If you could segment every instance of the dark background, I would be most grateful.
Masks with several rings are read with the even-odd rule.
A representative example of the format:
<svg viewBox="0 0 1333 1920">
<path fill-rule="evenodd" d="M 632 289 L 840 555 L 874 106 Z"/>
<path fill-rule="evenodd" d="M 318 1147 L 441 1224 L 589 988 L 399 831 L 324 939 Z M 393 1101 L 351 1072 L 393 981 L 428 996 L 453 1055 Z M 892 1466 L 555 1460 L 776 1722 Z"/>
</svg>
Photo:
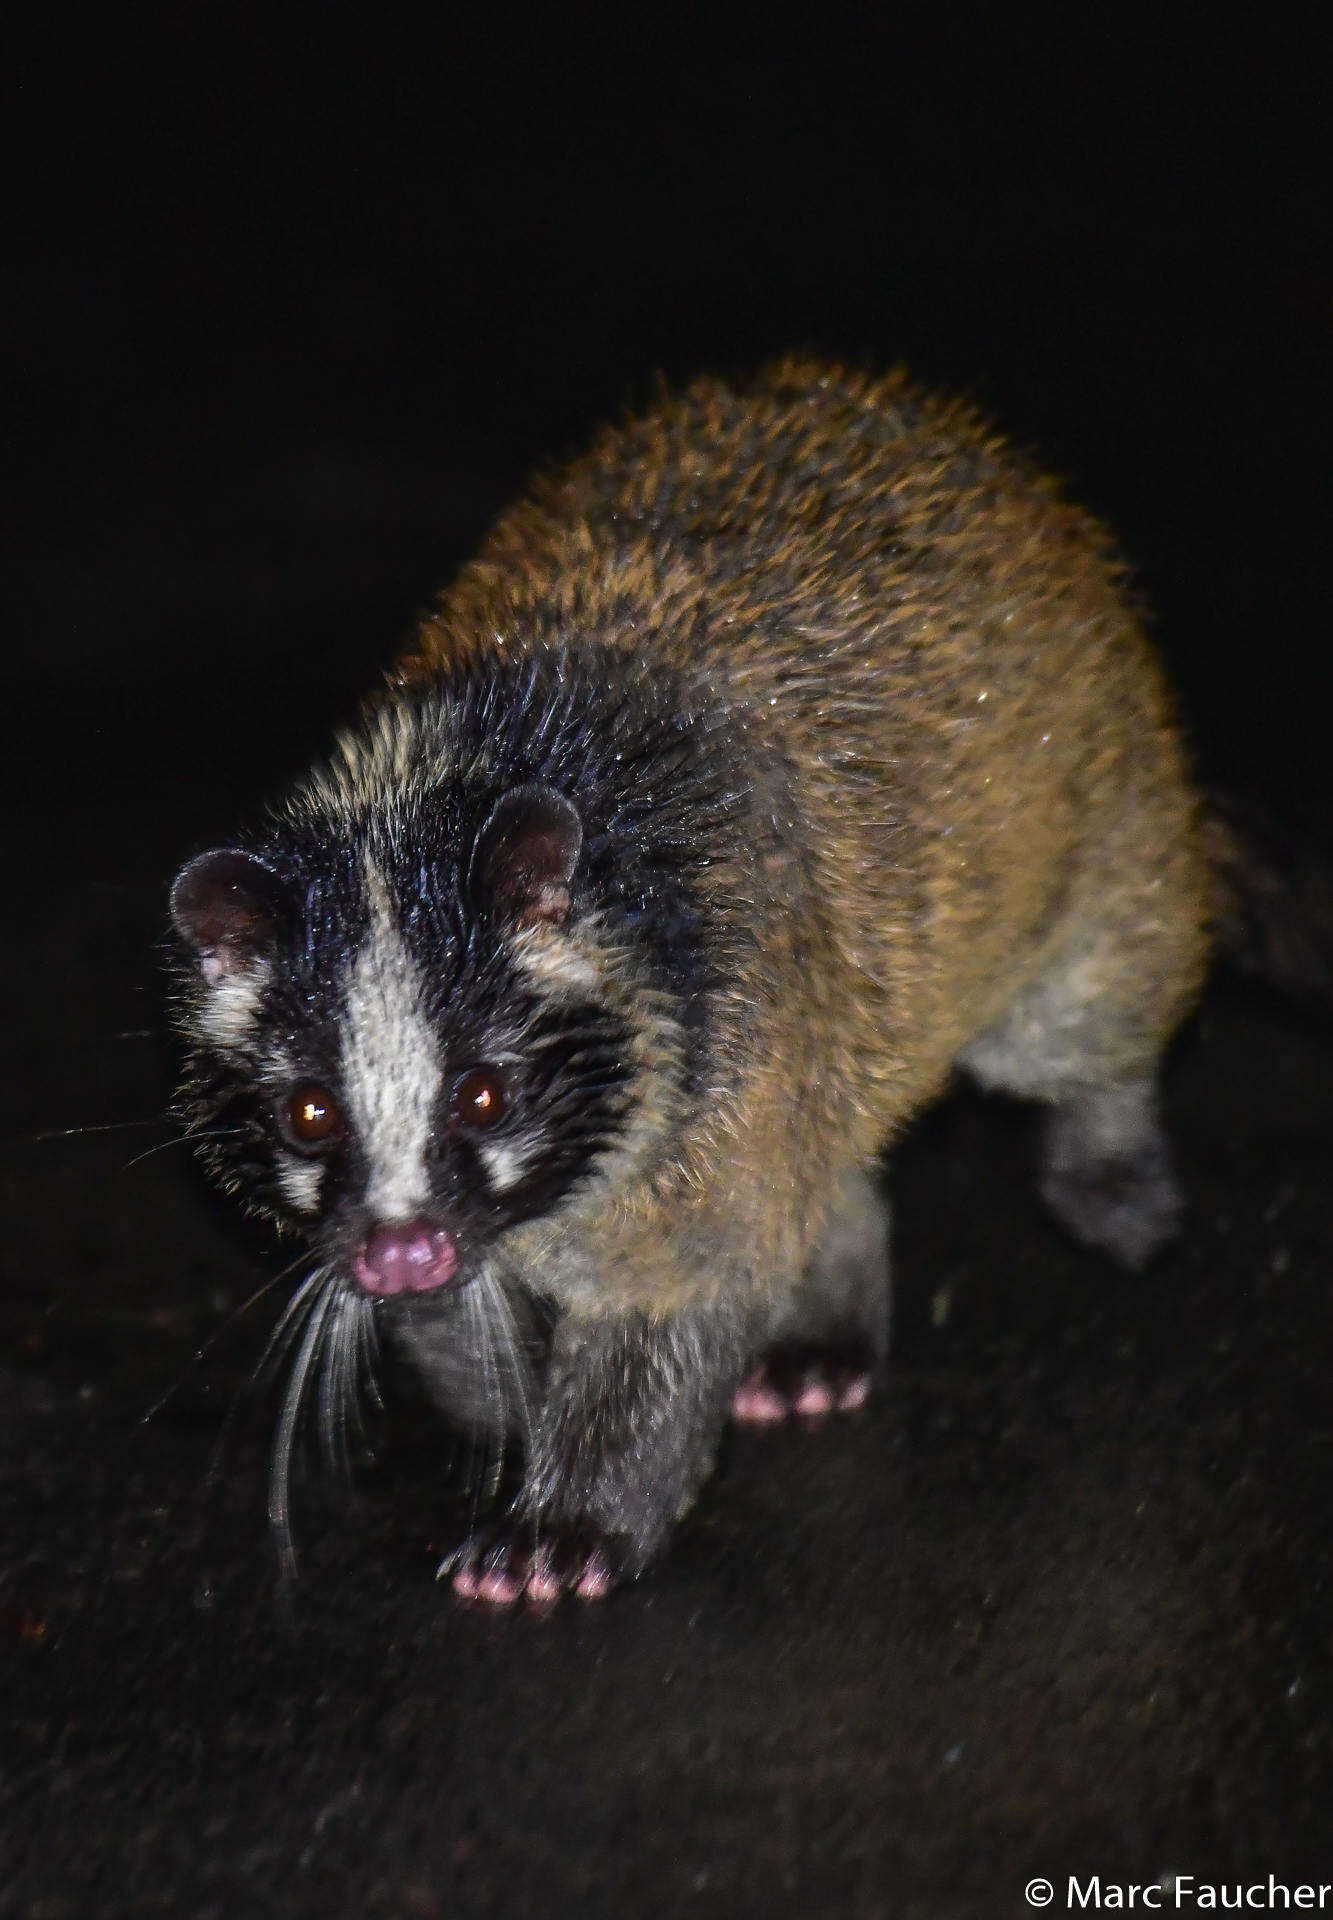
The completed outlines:
<svg viewBox="0 0 1333 1920">
<path fill-rule="evenodd" d="M 1030 1876 L 1330 1878 L 1330 1168 L 1333 1042 L 1320 1019 L 1224 981 L 1176 1050 L 1167 1091 L 1193 1213 L 1183 1242 L 1133 1281 L 1062 1244 L 1028 1197 L 1026 1117 L 963 1093 L 922 1124 L 900 1155 L 899 1326 L 890 1394 L 840 1431 L 738 1437 L 665 1567 L 601 1609 L 494 1621 L 459 1612 L 430 1581 L 457 1521 L 440 1492 L 436 1438 L 401 1404 L 380 1465 L 345 1499 L 301 1483 L 302 1582 L 280 1595 L 262 1521 L 271 1389 L 242 1399 L 211 1477 L 222 1418 L 260 1352 L 270 1302 L 228 1319 L 278 1261 L 203 1193 L 161 1115 L 170 1084 L 156 957 L 170 872 L 303 763 L 393 656 L 411 621 L 531 469 L 668 376 L 809 346 L 968 393 L 1123 534 L 1207 776 L 1270 806 L 1281 843 L 1320 851 L 1328 833 L 1326 526 L 1333 298 L 1328 81 L 1311 14 L 950 8 L 612 14 L 555 6 L 448 16 L 412 31 L 374 17 L 279 38 L 270 8 L 184 8 L 152 30 L 118 14 L 98 44 L 70 32 L 14 59 L 2 354 L 7 439 L 16 456 L 6 559 L 4 1234 L 0 1249 L 0 1659 L 8 1670 L 0 1802 L 0 1914 L 1021 1913 Z"/>
</svg>

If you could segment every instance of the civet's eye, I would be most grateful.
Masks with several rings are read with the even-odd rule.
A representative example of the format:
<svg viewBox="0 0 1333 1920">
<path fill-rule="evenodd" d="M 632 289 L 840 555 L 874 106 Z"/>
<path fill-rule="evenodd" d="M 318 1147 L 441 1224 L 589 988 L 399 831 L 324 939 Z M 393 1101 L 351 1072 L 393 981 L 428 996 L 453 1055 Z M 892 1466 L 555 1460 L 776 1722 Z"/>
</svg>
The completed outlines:
<svg viewBox="0 0 1333 1920">
<path fill-rule="evenodd" d="M 502 1076 L 496 1068 L 483 1067 L 472 1070 L 461 1077 L 454 1089 L 452 1105 L 455 1116 L 463 1124 L 471 1128 L 485 1130 L 497 1124 L 506 1112 L 507 1097 Z"/>
<path fill-rule="evenodd" d="M 314 1149 L 330 1144 L 343 1134 L 344 1122 L 340 1109 L 331 1092 L 322 1085 L 312 1083 L 298 1087 L 288 1099 L 282 1114 L 287 1135 L 294 1145 Z"/>
</svg>

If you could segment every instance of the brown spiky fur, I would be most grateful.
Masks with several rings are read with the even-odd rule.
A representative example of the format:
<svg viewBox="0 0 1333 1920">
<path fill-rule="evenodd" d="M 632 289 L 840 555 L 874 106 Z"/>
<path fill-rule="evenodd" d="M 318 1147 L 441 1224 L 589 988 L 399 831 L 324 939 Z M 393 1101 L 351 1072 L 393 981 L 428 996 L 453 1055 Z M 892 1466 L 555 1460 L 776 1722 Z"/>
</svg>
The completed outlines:
<svg viewBox="0 0 1333 1920">
<path fill-rule="evenodd" d="M 596 1222 L 599 1269 L 616 1277 L 616 1310 L 668 1316 L 743 1286 L 789 1290 L 814 1257 L 841 1189 L 964 1063 L 987 1082 L 1060 1105 L 1085 1089 L 1151 1082 L 1164 1043 L 1194 998 L 1204 969 L 1207 892 L 1191 795 L 1168 697 L 1107 535 L 964 408 L 924 396 L 898 374 L 880 380 L 793 359 L 739 389 L 707 379 L 617 428 L 508 512 L 421 628 L 398 684 L 426 684 L 442 670 L 562 643 L 604 643 L 674 672 L 743 728 L 757 781 L 772 794 L 767 826 L 732 848 L 709 875 L 713 911 L 745 925 L 747 959 L 726 992 L 712 1086 L 667 1164 L 613 1198 Z M 605 1315 L 608 1300 L 571 1269 L 554 1289 L 575 1317 Z"/>
</svg>

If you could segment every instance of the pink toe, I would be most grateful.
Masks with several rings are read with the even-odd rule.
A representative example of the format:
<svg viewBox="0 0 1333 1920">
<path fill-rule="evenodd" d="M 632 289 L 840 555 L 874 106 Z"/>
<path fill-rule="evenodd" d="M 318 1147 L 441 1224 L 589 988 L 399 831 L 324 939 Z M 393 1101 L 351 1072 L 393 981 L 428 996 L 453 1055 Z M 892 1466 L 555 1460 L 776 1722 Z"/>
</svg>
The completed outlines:
<svg viewBox="0 0 1333 1920">
<path fill-rule="evenodd" d="M 547 1604 L 559 1599 L 562 1589 L 562 1583 L 558 1577 L 548 1569 L 535 1568 L 529 1572 L 527 1583 L 527 1592 L 530 1599 L 539 1604 Z"/>
<path fill-rule="evenodd" d="M 494 1604 L 511 1605 L 519 1598 L 520 1588 L 508 1571 L 497 1569 L 482 1576 L 477 1587 L 477 1597 Z"/>
<path fill-rule="evenodd" d="M 798 1414 L 806 1416 L 822 1416 L 832 1412 L 835 1403 L 832 1391 L 826 1380 L 817 1377 L 807 1380 L 795 1402 L 795 1409 Z"/>
<path fill-rule="evenodd" d="M 838 1397 L 838 1406 L 840 1410 L 847 1411 L 855 1410 L 863 1406 L 869 1398 L 871 1385 L 869 1374 L 862 1374 L 855 1377 L 845 1384 Z"/>
<path fill-rule="evenodd" d="M 740 1420 L 768 1424 L 783 1420 L 789 1410 L 784 1398 L 769 1386 L 756 1380 L 744 1384 L 735 1394 L 732 1405 L 733 1416 Z"/>
<path fill-rule="evenodd" d="M 611 1587 L 610 1571 L 600 1557 L 592 1556 L 575 1589 L 578 1596 L 584 1599 L 595 1599 L 604 1597 Z"/>
<path fill-rule="evenodd" d="M 454 1575 L 452 1583 L 455 1591 L 462 1598 L 472 1600 L 478 1597 L 478 1581 L 475 1568 L 470 1564 L 465 1562 Z"/>
</svg>

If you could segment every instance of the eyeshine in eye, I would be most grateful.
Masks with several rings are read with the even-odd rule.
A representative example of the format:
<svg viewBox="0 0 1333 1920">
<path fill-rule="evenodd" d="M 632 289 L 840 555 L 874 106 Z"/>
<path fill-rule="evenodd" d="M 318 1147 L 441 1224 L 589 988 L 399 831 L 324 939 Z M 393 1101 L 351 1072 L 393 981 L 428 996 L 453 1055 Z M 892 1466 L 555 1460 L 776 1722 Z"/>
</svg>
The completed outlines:
<svg viewBox="0 0 1333 1920">
<path fill-rule="evenodd" d="M 285 1133 L 292 1144 L 310 1150 L 315 1150 L 331 1145 L 342 1136 L 345 1128 L 341 1110 L 329 1089 L 315 1082 L 297 1087 L 280 1111 Z"/>
<path fill-rule="evenodd" d="M 495 1068 L 481 1067 L 464 1074 L 453 1089 L 452 1106 L 454 1115 L 461 1124 L 472 1129 L 484 1130 L 494 1127 L 503 1117 L 509 1104 L 502 1074 Z"/>
</svg>

